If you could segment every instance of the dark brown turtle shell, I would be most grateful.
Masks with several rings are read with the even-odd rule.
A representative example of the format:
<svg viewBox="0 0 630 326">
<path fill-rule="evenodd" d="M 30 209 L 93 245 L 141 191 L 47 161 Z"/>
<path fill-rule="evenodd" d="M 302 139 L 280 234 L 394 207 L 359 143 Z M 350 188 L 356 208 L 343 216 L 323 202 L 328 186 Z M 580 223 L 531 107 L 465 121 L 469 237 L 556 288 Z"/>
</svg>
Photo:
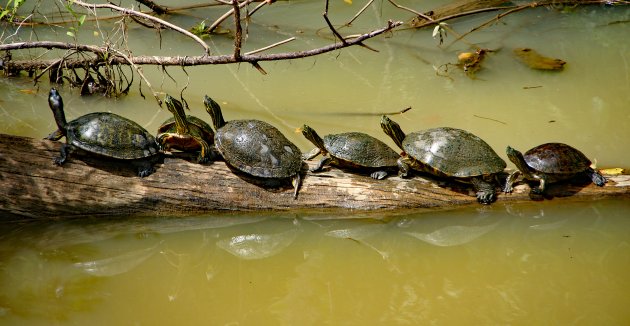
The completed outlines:
<svg viewBox="0 0 630 326">
<path fill-rule="evenodd" d="M 547 143 L 535 147 L 529 150 L 524 154 L 524 158 L 528 166 L 538 171 L 549 174 L 574 174 L 586 171 L 591 166 L 591 161 L 580 151 L 568 145 L 561 143 Z"/>
</svg>

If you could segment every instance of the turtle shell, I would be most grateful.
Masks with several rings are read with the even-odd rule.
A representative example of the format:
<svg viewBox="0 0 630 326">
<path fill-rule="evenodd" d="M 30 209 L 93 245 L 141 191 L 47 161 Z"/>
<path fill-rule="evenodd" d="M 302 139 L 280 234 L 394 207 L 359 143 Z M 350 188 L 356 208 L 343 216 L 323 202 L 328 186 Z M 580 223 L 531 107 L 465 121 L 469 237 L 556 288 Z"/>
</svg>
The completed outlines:
<svg viewBox="0 0 630 326">
<path fill-rule="evenodd" d="M 210 140 L 214 138 L 214 133 L 210 125 L 201 119 L 191 115 L 187 115 L 186 118 L 188 122 L 198 127 L 202 133 L 201 136 L 204 139 Z M 175 118 L 171 117 L 162 123 L 162 124 L 158 129 L 158 134 L 163 133 L 172 132 L 176 132 Z"/>
<path fill-rule="evenodd" d="M 411 133 L 406 136 L 402 143 L 404 151 L 413 158 L 433 169 L 436 174 L 442 174 L 448 177 L 457 177 L 464 178 L 498 173 L 505 168 L 506 164 L 486 142 L 472 133 L 459 129 L 447 127 L 440 127 Z"/>
<path fill-rule="evenodd" d="M 533 148 L 529 150 L 524 154 L 524 158 L 527 164 L 532 168 L 543 173 L 556 174 L 574 174 L 584 171 L 590 167 L 591 161 L 580 151 L 568 145 L 561 143 L 546 143 Z"/>
<path fill-rule="evenodd" d="M 68 143 L 86 151 L 118 159 L 138 159 L 150 157 L 157 154 L 159 151 L 155 138 L 146 130 L 135 122 L 121 116 L 115 114 L 102 112 L 97 112 L 82 116 L 68 123 L 66 129 Z"/>
<path fill-rule="evenodd" d="M 216 131 L 214 140 L 216 147 L 228 164 L 244 172 L 256 177 L 271 178 L 287 178 L 295 176 L 301 170 L 302 162 L 300 150 L 277 129 L 268 123 L 258 120 L 234 120 L 228 122 L 222 127 Z"/>
<path fill-rule="evenodd" d="M 326 150 L 333 156 L 358 166 L 368 168 L 391 167 L 397 166 L 397 161 L 401 156 L 383 142 L 367 134 L 358 132 L 349 132 L 346 133 L 326 135 L 323 139 Z"/>
</svg>

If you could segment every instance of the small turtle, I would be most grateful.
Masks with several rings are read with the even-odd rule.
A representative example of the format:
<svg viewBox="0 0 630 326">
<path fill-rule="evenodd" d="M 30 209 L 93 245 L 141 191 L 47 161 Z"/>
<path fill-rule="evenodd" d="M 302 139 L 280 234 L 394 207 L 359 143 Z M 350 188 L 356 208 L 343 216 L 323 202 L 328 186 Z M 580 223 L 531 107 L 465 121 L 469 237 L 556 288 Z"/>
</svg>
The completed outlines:
<svg viewBox="0 0 630 326">
<path fill-rule="evenodd" d="M 502 172 L 507 165 L 485 141 L 471 133 L 460 129 L 444 127 L 429 129 L 405 135 L 399 125 L 384 115 L 381 121 L 382 128 L 404 152 L 402 156 L 398 161 L 399 173 L 401 177 L 407 176 L 411 168 L 440 177 L 455 178 L 455 180 L 472 184 L 476 192 L 477 200 L 483 204 L 491 204 L 495 199 L 495 189 L 494 184 L 497 173 Z"/>
<path fill-rule="evenodd" d="M 153 164 L 158 157 L 159 149 L 154 137 L 140 125 L 126 118 L 112 113 L 100 112 L 87 114 L 69 122 L 66 122 L 62 99 L 57 90 L 52 88 L 49 94 L 49 105 L 54 115 L 58 129 L 45 138 L 52 140 L 58 140 L 65 136 L 67 142 L 61 146 L 60 155 L 52 161 L 56 164 L 61 165 L 67 160 L 68 154 L 76 148 L 105 157 L 128 161 L 138 168 L 138 175 L 143 178 L 154 172 Z"/>
<path fill-rule="evenodd" d="M 505 149 L 508 157 L 516 166 L 517 170 L 512 173 L 508 176 L 504 190 L 507 193 L 512 192 L 513 188 L 512 185 L 521 173 L 526 180 L 539 180 L 539 187 L 530 189 L 533 194 L 543 194 L 547 184 L 563 180 L 571 179 L 579 174 L 585 174 L 598 186 L 604 186 L 606 180 L 601 174 L 590 167 L 591 161 L 580 151 L 568 145 L 561 143 L 546 143 L 533 148 L 523 154 L 509 146 Z"/>
<path fill-rule="evenodd" d="M 302 134 L 317 147 L 305 155 L 305 159 L 311 159 L 320 154 L 324 156 L 319 162 L 318 165 L 310 170 L 313 172 L 321 171 L 325 165 L 333 165 L 341 167 L 375 171 L 370 176 L 375 179 L 382 179 L 386 177 L 388 169 L 395 169 L 397 166 L 397 160 L 401 156 L 383 142 L 367 134 L 359 132 L 352 132 L 326 135 L 323 139 L 309 126 L 304 125 L 302 129 Z"/>
<path fill-rule="evenodd" d="M 296 199 L 301 179 L 300 171 L 303 163 L 300 150 L 277 129 L 268 123 L 258 120 L 235 120 L 224 122 L 220 106 L 213 100 L 205 95 L 204 102 L 207 111 L 212 118 L 216 132 L 214 138 L 215 147 L 223 157 L 227 164 L 240 171 L 259 179 L 267 180 L 282 179 L 291 179 L 294 187 L 294 197 Z"/>
<path fill-rule="evenodd" d="M 167 150 L 174 149 L 187 152 L 190 151 L 200 151 L 199 155 L 197 159 L 198 163 L 207 163 L 212 157 L 212 151 L 210 146 L 213 142 L 214 138 L 214 133 L 210 125 L 198 118 L 190 115 L 186 116 L 181 102 L 167 94 L 164 100 L 168 109 L 174 116 L 168 119 L 158 128 L 157 141 L 162 150 Z"/>
</svg>

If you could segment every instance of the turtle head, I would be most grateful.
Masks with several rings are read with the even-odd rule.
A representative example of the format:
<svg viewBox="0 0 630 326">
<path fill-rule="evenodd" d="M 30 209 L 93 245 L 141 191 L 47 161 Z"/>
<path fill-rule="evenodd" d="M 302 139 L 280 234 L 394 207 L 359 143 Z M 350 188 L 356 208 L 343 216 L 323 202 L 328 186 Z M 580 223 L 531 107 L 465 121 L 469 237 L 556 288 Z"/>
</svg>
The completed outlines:
<svg viewBox="0 0 630 326">
<path fill-rule="evenodd" d="M 167 94 L 164 100 L 166 104 L 169 111 L 173 114 L 175 121 L 177 132 L 181 134 L 187 133 L 188 128 L 187 125 L 187 121 L 185 112 L 182 103 L 178 100 Z"/>
<path fill-rule="evenodd" d="M 321 150 L 325 151 L 325 147 L 323 139 L 318 135 L 314 129 L 305 124 L 302 128 L 302 132 L 303 136 Z"/>
<path fill-rule="evenodd" d="M 221 109 L 218 103 L 209 97 L 210 96 L 204 95 L 204 104 L 208 113 L 212 118 L 215 129 L 217 130 L 225 125 L 225 121 L 222 115 Z"/>
<path fill-rule="evenodd" d="M 67 122 L 65 117 L 63 101 L 58 91 L 54 87 L 50 89 L 48 100 L 49 106 L 52 111 L 57 125 L 59 130 L 65 133 Z"/>
<path fill-rule="evenodd" d="M 395 142 L 398 147 L 404 150 L 402 144 L 403 141 L 406 136 L 399 125 L 399 124 L 387 117 L 387 116 L 383 115 L 381 119 L 381 127 L 384 132 Z"/>
<path fill-rule="evenodd" d="M 519 151 L 509 146 L 507 146 L 506 150 L 506 154 L 510 160 L 510 161 L 514 163 L 518 169 L 522 172 L 525 172 L 529 170 L 529 168 L 524 158 L 523 154 Z"/>
</svg>

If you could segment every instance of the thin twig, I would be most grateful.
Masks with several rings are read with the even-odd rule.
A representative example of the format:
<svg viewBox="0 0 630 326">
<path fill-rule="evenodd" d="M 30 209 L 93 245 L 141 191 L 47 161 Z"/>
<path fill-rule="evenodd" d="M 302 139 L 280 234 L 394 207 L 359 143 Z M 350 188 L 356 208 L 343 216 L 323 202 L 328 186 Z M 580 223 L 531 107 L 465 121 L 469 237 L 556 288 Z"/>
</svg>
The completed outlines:
<svg viewBox="0 0 630 326">
<path fill-rule="evenodd" d="M 261 52 L 265 51 L 272 48 L 292 41 L 296 39 L 296 37 L 291 37 L 291 38 L 275 43 L 265 47 L 261 48 L 245 53 L 245 55 L 250 55 Z"/>
<path fill-rule="evenodd" d="M 232 0 L 234 21 L 235 27 L 234 51 L 234 59 L 238 61 L 241 57 L 242 35 L 242 28 L 240 20 L 240 9 L 238 0 Z"/>
<path fill-rule="evenodd" d="M 128 15 L 138 16 L 146 19 L 160 24 L 185 35 L 191 38 L 201 45 L 204 49 L 207 55 L 210 55 L 210 50 L 207 44 L 197 36 L 190 32 L 180 27 L 163 20 L 147 14 L 133 10 L 121 7 L 111 4 L 90 4 L 77 0 L 72 0 L 68 3 L 78 5 L 86 8 L 90 8 L 94 9 L 99 8 L 106 8 L 118 11 Z"/>
<path fill-rule="evenodd" d="M 226 19 L 231 16 L 234 12 L 234 7 L 220 17 L 207 28 L 208 32 L 211 33 Z M 241 3 L 240 3 L 238 7 L 241 8 L 253 2 L 253 0 L 248 0 Z"/>
<path fill-rule="evenodd" d="M 161 104 L 161 100 L 159 99 L 158 94 L 152 87 L 151 83 L 149 81 L 144 75 L 142 71 L 141 67 L 138 66 L 131 60 L 132 59 L 120 51 L 115 49 L 110 49 L 114 52 L 119 56 L 125 59 L 136 71 L 144 81 L 147 85 L 150 90 L 151 90 L 152 94 L 158 103 L 159 104 Z"/>
<path fill-rule="evenodd" d="M 388 0 L 392 5 L 400 9 L 402 9 L 411 12 L 420 17 L 424 18 L 424 19 L 429 21 L 433 21 L 434 20 L 430 17 L 424 14 L 414 10 L 410 8 L 399 5 L 392 0 Z"/>
<path fill-rule="evenodd" d="M 375 1 L 373 0 L 369 0 L 355 15 L 352 19 L 345 24 L 345 26 L 350 26 L 365 10 Z"/>
<path fill-rule="evenodd" d="M 346 41 L 338 32 L 333 26 L 328 17 L 328 14 L 329 0 L 326 0 L 325 3 L 325 12 L 324 10 L 323 16 L 328 26 L 336 37 L 345 45 L 346 45 Z"/>
<path fill-rule="evenodd" d="M 157 4 L 151 0 L 135 0 L 138 2 L 146 6 L 154 12 L 160 15 L 165 14 L 168 12 L 168 8 Z"/>
<path fill-rule="evenodd" d="M 506 125 L 507 125 L 507 123 L 499 120 L 487 117 L 480 116 L 476 115 L 473 115 L 473 117 L 480 118 L 480 119 L 484 119 L 492 121 Z"/>
</svg>

